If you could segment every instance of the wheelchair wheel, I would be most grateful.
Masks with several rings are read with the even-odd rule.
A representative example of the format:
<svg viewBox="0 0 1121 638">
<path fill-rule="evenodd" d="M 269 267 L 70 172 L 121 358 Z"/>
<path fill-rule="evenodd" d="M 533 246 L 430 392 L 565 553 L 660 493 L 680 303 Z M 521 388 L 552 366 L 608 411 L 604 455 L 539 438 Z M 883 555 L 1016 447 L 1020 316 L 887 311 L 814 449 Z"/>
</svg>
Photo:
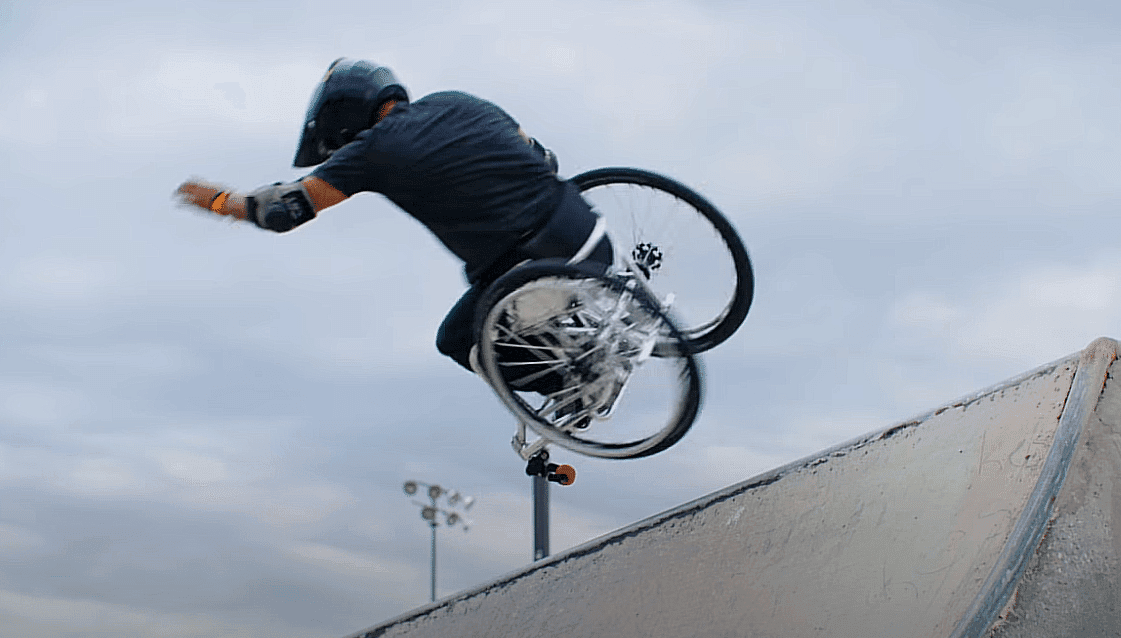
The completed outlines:
<svg viewBox="0 0 1121 638">
<path fill-rule="evenodd" d="M 639 268 L 651 289 L 664 304 L 672 295 L 672 307 L 682 333 L 696 352 L 703 352 L 725 341 L 735 333 L 747 316 L 754 295 L 754 276 L 748 253 L 731 223 L 705 198 L 677 181 L 648 171 L 629 168 L 602 168 L 583 173 L 572 178 L 586 200 L 605 220 L 615 248 L 617 267 L 627 258 Z"/>
<path fill-rule="evenodd" d="M 637 282 L 602 274 L 587 265 L 566 265 L 563 260 L 540 260 L 520 266 L 496 281 L 482 298 L 476 320 L 476 368 L 515 416 L 547 441 L 588 456 L 617 459 L 645 457 L 666 449 L 686 435 L 699 411 L 702 388 L 700 367 L 673 322 Z M 654 344 L 678 343 L 676 356 L 650 356 Z"/>
</svg>

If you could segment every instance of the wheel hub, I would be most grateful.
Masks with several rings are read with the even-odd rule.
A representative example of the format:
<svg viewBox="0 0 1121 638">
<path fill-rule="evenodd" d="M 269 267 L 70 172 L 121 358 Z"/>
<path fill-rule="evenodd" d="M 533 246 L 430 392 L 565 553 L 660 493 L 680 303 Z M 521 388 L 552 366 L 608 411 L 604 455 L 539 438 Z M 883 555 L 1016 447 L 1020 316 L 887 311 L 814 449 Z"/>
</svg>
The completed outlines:
<svg viewBox="0 0 1121 638">
<path fill-rule="evenodd" d="M 632 251 L 632 258 L 645 277 L 649 279 L 652 272 L 659 269 L 662 263 L 663 258 L 663 254 L 657 246 L 652 243 L 644 242 L 637 245 Z"/>
</svg>

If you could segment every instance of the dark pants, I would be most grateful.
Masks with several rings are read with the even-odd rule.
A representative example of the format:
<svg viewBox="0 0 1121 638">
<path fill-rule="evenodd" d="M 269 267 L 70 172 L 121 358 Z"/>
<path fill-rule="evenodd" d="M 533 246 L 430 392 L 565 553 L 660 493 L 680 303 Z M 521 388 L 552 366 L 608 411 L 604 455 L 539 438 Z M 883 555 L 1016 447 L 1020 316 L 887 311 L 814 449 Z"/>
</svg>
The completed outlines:
<svg viewBox="0 0 1121 638">
<path fill-rule="evenodd" d="M 436 343 L 439 351 L 454 360 L 466 369 L 471 370 L 469 359 L 471 349 L 475 343 L 474 324 L 478 302 L 489 286 L 512 267 L 528 259 L 570 258 L 578 252 L 594 229 L 598 216 L 574 190 L 572 196 L 566 198 L 553 218 L 535 235 L 499 259 L 497 265 L 472 285 L 450 310 L 438 330 Z M 592 252 L 582 263 L 603 265 L 604 271 L 612 263 L 613 253 L 611 245 L 605 235 Z"/>
</svg>

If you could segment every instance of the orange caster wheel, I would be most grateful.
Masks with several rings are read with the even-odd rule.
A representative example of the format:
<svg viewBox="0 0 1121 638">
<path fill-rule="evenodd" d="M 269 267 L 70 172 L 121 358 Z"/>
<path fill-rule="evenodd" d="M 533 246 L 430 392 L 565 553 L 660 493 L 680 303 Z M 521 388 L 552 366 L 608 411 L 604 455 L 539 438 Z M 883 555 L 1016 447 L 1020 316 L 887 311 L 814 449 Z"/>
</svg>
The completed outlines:
<svg viewBox="0 0 1121 638">
<path fill-rule="evenodd" d="M 555 470 L 548 475 L 547 479 L 565 486 L 570 485 L 576 480 L 576 471 L 571 465 L 563 465 L 557 466 Z"/>
<path fill-rule="evenodd" d="M 557 483 L 565 486 L 570 485 L 575 481 L 576 473 L 575 469 L 569 465 L 559 465 L 552 463 L 548 463 L 548 456 L 547 452 L 541 452 L 530 459 L 527 465 L 526 474 L 532 476 L 540 476 L 546 478 L 548 481 Z"/>
</svg>

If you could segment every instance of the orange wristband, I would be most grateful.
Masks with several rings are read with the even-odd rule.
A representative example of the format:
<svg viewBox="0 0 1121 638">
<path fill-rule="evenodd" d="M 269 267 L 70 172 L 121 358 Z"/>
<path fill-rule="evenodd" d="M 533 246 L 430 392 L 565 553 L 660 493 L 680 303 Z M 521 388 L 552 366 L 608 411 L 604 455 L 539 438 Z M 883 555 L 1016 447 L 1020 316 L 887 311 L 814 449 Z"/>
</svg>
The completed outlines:
<svg viewBox="0 0 1121 638">
<path fill-rule="evenodd" d="M 223 191 L 216 194 L 208 207 L 211 211 L 220 214 L 229 196 L 228 192 Z"/>
</svg>

